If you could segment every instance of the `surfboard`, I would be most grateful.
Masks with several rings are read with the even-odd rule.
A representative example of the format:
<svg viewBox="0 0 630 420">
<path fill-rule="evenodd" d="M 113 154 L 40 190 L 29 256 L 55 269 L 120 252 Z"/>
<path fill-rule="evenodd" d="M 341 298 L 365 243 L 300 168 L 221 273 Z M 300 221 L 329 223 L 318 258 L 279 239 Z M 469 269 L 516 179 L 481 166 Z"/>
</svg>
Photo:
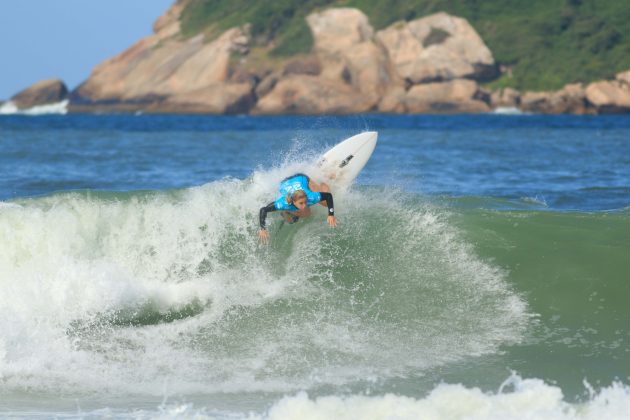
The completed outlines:
<svg viewBox="0 0 630 420">
<path fill-rule="evenodd" d="M 349 186 L 359 174 L 370 158 L 375 148 L 377 141 L 378 133 L 373 131 L 368 131 L 356 135 L 342 141 L 322 155 L 316 165 L 320 172 L 324 181 L 330 184 L 342 187 Z"/>
</svg>

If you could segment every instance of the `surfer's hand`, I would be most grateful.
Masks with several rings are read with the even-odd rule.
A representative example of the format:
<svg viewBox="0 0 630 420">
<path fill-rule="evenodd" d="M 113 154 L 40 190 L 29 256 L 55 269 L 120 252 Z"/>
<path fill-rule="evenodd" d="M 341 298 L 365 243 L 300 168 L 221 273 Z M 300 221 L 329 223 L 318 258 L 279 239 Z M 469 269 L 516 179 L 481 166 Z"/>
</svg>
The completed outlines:
<svg viewBox="0 0 630 420">
<path fill-rule="evenodd" d="M 337 222 L 336 217 L 331 215 L 327 217 L 327 221 L 330 226 L 330 227 L 334 228 L 337 227 Z"/>
<path fill-rule="evenodd" d="M 268 242 L 268 233 L 266 229 L 260 229 L 259 234 L 259 238 L 261 242 L 266 243 Z"/>
</svg>

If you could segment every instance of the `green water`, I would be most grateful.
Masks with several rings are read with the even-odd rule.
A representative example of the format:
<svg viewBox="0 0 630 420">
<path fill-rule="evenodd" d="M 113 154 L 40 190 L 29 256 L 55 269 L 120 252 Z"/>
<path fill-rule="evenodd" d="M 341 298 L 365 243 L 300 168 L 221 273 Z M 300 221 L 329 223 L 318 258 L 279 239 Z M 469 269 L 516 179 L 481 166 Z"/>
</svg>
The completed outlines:
<svg viewBox="0 0 630 420">
<path fill-rule="evenodd" d="M 630 375 L 630 303 L 630 216 L 627 212 L 595 213 L 571 213 L 473 210 L 454 212 L 452 221 L 465 232 L 464 236 L 473 244 L 479 256 L 507 270 L 507 280 L 527 301 L 529 309 L 536 316 L 529 329 L 527 344 L 506 348 L 505 364 L 523 374 L 558 382 L 570 393 L 583 389 L 581 380 L 585 379 L 594 384 L 607 384 L 614 378 L 627 380 Z"/>
</svg>

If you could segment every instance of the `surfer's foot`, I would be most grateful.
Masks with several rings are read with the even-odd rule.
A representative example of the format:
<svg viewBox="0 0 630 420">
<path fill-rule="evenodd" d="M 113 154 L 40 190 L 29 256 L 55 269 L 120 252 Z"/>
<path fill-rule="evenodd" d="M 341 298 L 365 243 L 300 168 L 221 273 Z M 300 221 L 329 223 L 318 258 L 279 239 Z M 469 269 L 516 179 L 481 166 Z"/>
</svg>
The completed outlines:
<svg viewBox="0 0 630 420">
<path fill-rule="evenodd" d="M 299 217 L 290 213 L 286 211 L 283 211 L 281 214 L 284 219 L 287 222 L 285 223 L 291 224 L 296 223 L 299 219 Z"/>
</svg>

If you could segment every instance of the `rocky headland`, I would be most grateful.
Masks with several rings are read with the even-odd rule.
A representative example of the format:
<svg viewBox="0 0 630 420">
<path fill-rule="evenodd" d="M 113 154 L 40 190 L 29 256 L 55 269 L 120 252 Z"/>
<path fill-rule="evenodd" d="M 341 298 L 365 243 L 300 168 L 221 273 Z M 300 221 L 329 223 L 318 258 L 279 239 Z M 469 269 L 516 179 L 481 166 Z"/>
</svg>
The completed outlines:
<svg viewBox="0 0 630 420">
<path fill-rule="evenodd" d="M 190 38 L 182 35 L 180 21 L 186 1 L 178 1 L 154 24 L 154 32 L 122 53 L 98 65 L 86 81 L 69 94 L 61 81 L 40 82 L 10 99 L 21 109 L 70 98 L 69 112 L 122 112 L 240 114 L 346 114 L 372 112 L 395 113 L 481 113 L 503 108 L 520 110 L 524 112 L 590 114 L 630 112 L 630 71 L 618 74 L 614 80 L 597 81 L 587 84 L 568 84 L 558 91 L 522 92 L 509 88 L 490 91 L 482 85 L 499 77 L 501 72 L 490 50 L 476 31 L 465 19 L 442 12 L 409 21 L 397 22 L 379 31 L 375 30 L 364 13 L 355 8 L 331 8 L 309 14 L 305 19 L 314 40 L 311 53 L 282 58 L 272 57 L 265 46 L 253 41 L 249 25 L 235 27 L 211 36 L 204 32 Z"/>
</svg>

